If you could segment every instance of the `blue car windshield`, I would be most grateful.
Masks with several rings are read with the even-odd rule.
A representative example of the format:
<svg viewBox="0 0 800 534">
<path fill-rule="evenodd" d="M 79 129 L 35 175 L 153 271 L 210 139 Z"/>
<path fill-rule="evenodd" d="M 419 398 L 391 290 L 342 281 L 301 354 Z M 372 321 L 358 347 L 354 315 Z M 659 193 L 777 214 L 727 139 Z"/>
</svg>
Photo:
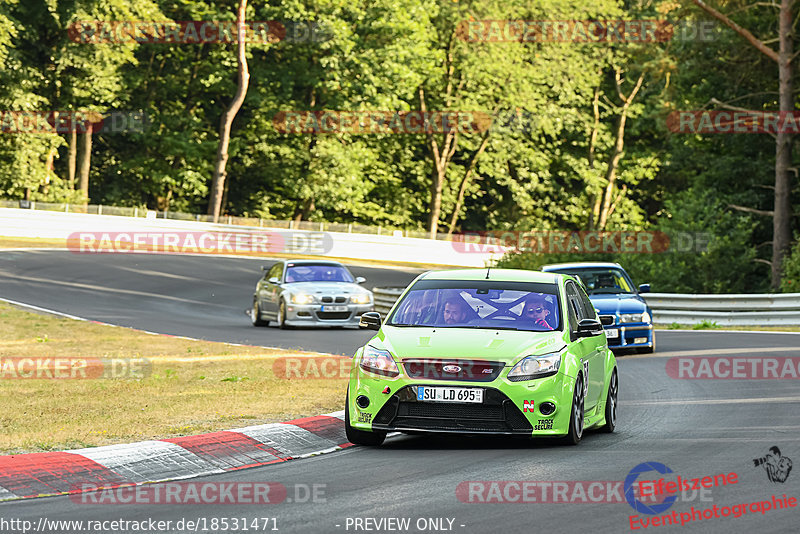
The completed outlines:
<svg viewBox="0 0 800 534">
<path fill-rule="evenodd" d="M 286 283 L 305 282 L 331 281 L 336 282 L 355 282 L 349 271 L 344 266 L 325 264 L 288 264 L 285 280 Z"/>
<path fill-rule="evenodd" d="M 560 269 L 552 271 L 579 277 L 583 283 L 589 295 L 598 294 L 634 294 L 635 292 L 633 285 L 625 272 L 617 268 L 607 268 L 598 267 L 594 268 L 580 268 Z"/>
<path fill-rule="evenodd" d="M 417 289 L 408 291 L 387 322 L 389 325 L 409 327 L 452 327 L 490 329 L 505 329 L 531 331 L 550 331 L 560 329 L 561 325 L 556 285 L 552 285 L 552 291 L 535 292 L 518 289 L 460 288 L 456 287 Z"/>
</svg>

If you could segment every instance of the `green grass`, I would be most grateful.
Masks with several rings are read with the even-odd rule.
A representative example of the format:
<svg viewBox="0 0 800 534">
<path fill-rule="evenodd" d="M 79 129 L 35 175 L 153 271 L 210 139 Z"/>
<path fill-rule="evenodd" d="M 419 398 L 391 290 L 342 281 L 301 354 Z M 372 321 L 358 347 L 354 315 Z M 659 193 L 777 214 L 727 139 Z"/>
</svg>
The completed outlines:
<svg viewBox="0 0 800 534">
<path fill-rule="evenodd" d="M 41 358 L 146 358 L 152 363 L 152 372 L 140 378 L 54 379 L 13 379 L 7 368 L 0 365 L 0 453 L 8 454 L 69 449 L 201 433 L 265 423 L 277 422 L 342 410 L 347 378 L 307 380 L 287 379 L 273 372 L 274 363 L 282 357 L 308 357 L 314 354 L 257 347 L 240 347 L 226 344 L 150 335 L 133 330 L 32 313 L 0 302 L 0 360 L 12 357 Z"/>
</svg>

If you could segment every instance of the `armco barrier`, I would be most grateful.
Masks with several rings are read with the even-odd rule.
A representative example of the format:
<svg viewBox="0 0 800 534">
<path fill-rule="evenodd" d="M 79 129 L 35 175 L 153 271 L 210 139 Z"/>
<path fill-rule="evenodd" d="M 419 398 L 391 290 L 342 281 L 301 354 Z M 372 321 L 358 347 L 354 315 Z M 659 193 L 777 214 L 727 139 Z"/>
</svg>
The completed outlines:
<svg viewBox="0 0 800 534">
<path fill-rule="evenodd" d="M 721 326 L 782 326 L 793 325 L 800 326 L 800 293 L 774 294 L 684 294 L 651 293 L 642 295 L 653 310 L 655 323 L 695 324 L 705 321 L 712 321 Z"/>
<path fill-rule="evenodd" d="M 692 325 L 707 321 L 715 322 L 720 326 L 800 326 L 800 293 L 782 294 L 733 294 L 729 295 L 707 294 L 686 294 L 651 293 L 642 295 L 651 307 L 655 323 L 668 324 L 674 323 Z M 374 288 L 375 310 L 385 316 L 405 288 Z"/>
<path fill-rule="evenodd" d="M 404 288 L 379 288 L 377 287 L 373 289 L 374 303 L 374 309 L 382 315 L 385 316 L 397 300 L 404 290 Z"/>
</svg>

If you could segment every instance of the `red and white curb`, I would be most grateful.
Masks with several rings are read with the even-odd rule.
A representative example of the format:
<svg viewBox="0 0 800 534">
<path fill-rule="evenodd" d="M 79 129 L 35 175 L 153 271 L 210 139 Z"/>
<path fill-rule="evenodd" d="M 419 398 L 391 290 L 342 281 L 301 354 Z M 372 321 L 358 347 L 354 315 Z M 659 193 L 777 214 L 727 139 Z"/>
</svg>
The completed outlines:
<svg viewBox="0 0 800 534">
<path fill-rule="evenodd" d="M 46 496 L 80 493 L 83 487 L 94 489 L 111 488 L 203 476 L 291 460 L 329 452 L 352 446 L 345 437 L 343 411 L 279 423 L 267 424 L 205 434 L 142 442 L 66 451 L 0 456 L 0 501 Z"/>
</svg>

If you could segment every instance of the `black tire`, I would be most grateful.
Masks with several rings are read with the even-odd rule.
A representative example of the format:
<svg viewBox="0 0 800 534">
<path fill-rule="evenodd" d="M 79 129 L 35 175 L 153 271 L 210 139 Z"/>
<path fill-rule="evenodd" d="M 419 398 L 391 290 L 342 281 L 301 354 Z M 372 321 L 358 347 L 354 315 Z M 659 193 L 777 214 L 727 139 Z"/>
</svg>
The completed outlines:
<svg viewBox="0 0 800 534">
<path fill-rule="evenodd" d="M 346 397 L 345 414 L 345 426 L 346 436 L 349 442 L 357 445 L 372 446 L 380 446 L 384 441 L 386 437 L 386 432 L 374 432 L 364 431 L 353 428 L 350 425 L 349 410 L 349 391 Z"/>
<path fill-rule="evenodd" d="M 605 410 L 605 424 L 600 429 L 601 432 L 610 433 L 614 432 L 616 426 L 617 418 L 618 385 L 618 375 L 616 367 L 612 372 L 612 374 L 607 395 Z"/>
<path fill-rule="evenodd" d="M 656 349 L 656 336 L 654 331 L 652 334 L 652 346 L 650 347 L 646 347 L 638 348 L 635 352 L 642 354 L 647 354 L 654 353 Z"/>
<path fill-rule="evenodd" d="M 279 305 L 279 309 L 277 319 L 277 323 L 280 329 L 291 329 L 291 326 L 287 325 L 285 321 L 286 319 L 286 306 L 285 301 L 281 298 Z"/>
<path fill-rule="evenodd" d="M 257 300 L 255 298 L 251 310 L 251 319 L 252 325 L 256 327 L 267 326 L 270 322 L 261 319 L 260 313 L 260 307 Z"/>
<path fill-rule="evenodd" d="M 574 389 L 572 402 L 570 406 L 570 412 L 569 431 L 562 439 L 563 443 L 567 445 L 577 445 L 582 439 L 584 428 L 584 397 L 583 376 L 579 373 Z"/>
</svg>

